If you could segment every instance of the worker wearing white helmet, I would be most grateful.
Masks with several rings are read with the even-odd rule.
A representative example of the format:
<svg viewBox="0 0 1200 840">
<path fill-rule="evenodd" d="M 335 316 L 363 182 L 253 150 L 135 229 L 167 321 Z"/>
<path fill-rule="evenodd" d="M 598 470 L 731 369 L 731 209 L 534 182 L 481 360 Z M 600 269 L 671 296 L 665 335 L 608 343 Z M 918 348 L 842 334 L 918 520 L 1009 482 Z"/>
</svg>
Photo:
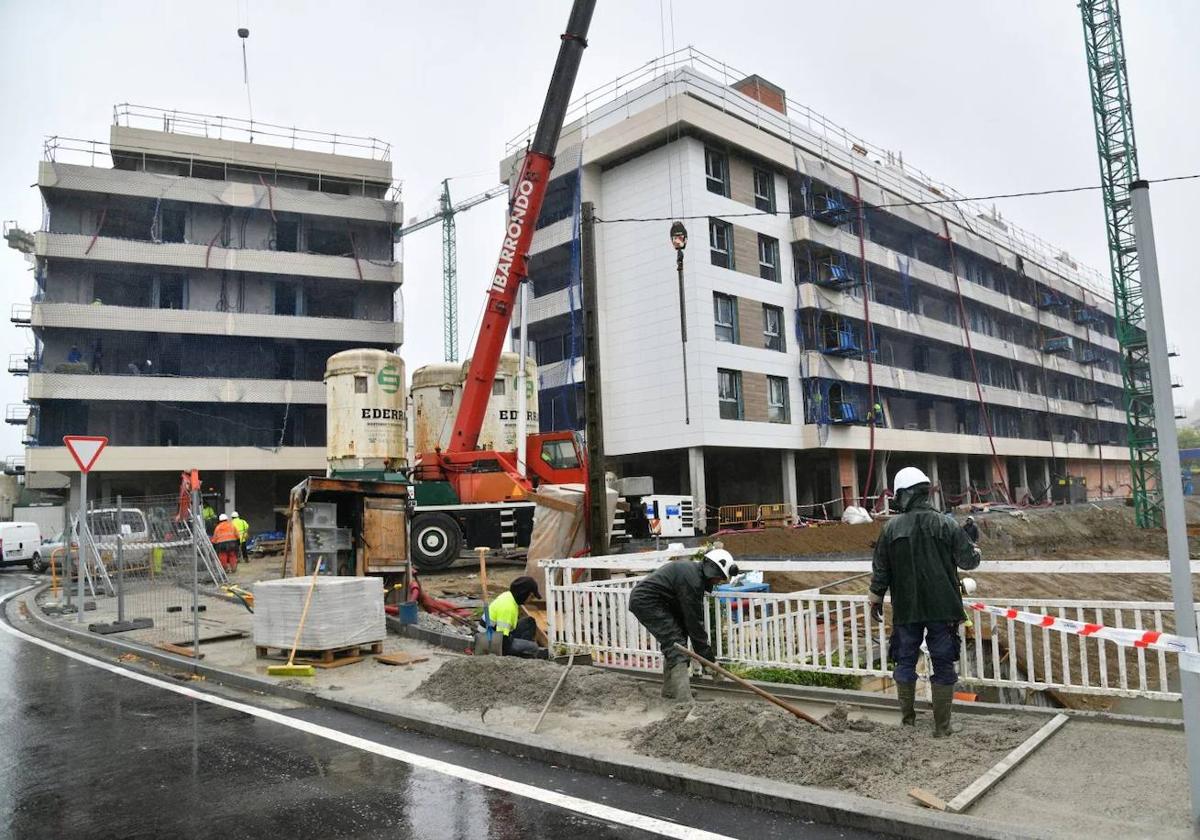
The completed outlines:
<svg viewBox="0 0 1200 840">
<path fill-rule="evenodd" d="M 930 679 L 933 704 L 935 738 L 950 735 L 953 694 L 957 678 L 955 666 L 959 650 L 958 625 L 963 619 L 963 603 L 956 569 L 974 569 L 980 562 L 979 553 L 960 526 L 932 509 L 929 500 L 930 480 L 920 469 L 907 466 L 898 472 L 894 481 L 894 503 L 899 515 L 887 522 L 875 546 L 870 594 L 872 616 L 882 623 L 884 595 L 891 593 L 893 632 L 889 649 L 896 666 L 894 674 L 904 725 L 915 725 L 916 663 L 924 642 L 932 661 L 933 673 Z"/>
<path fill-rule="evenodd" d="M 698 561 L 690 560 L 668 562 L 650 574 L 635 586 L 630 597 L 630 611 L 661 645 L 664 661 L 663 697 L 683 701 L 692 699 L 689 677 L 690 667 L 688 657 L 674 648 L 678 644 L 686 646 L 690 639 L 694 652 L 707 659 L 714 659 L 704 623 L 704 595 L 717 584 L 730 581 L 739 574 L 733 555 L 723 549 L 712 549 Z"/>
</svg>

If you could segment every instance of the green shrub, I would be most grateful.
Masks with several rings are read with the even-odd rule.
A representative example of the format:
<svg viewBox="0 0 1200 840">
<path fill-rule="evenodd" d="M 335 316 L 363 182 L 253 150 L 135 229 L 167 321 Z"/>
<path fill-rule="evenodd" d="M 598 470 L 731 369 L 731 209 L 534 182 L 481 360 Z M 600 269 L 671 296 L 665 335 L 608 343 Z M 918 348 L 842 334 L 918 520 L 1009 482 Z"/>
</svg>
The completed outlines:
<svg viewBox="0 0 1200 840">
<path fill-rule="evenodd" d="M 860 685 L 860 676 L 801 670 L 792 668 L 776 667 L 753 667 L 733 665 L 728 669 L 744 679 L 770 683 L 842 689 L 858 689 Z"/>
</svg>

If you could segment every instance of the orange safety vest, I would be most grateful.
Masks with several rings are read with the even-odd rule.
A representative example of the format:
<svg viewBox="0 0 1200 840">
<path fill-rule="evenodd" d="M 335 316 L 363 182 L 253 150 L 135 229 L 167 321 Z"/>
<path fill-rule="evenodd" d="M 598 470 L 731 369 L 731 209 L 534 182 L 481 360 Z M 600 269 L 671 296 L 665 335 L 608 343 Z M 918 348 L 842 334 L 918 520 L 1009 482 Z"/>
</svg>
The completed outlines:
<svg viewBox="0 0 1200 840">
<path fill-rule="evenodd" d="M 230 520 L 218 522 L 215 528 L 211 540 L 215 544 L 225 542 L 236 542 L 240 539 L 236 528 Z"/>
</svg>

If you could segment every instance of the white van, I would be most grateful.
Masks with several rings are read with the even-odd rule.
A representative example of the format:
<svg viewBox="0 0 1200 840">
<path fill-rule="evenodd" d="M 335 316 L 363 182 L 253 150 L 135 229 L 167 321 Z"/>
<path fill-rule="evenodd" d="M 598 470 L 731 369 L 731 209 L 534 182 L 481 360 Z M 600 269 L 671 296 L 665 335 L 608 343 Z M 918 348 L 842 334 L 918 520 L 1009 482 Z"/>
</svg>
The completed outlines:
<svg viewBox="0 0 1200 840">
<path fill-rule="evenodd" d="M 42 546 L 40 528 L 37 523 L 27 522 L 0 522 L 0 566 L 25 564 L 31 569 L 40 569 Z"/>
</svg>

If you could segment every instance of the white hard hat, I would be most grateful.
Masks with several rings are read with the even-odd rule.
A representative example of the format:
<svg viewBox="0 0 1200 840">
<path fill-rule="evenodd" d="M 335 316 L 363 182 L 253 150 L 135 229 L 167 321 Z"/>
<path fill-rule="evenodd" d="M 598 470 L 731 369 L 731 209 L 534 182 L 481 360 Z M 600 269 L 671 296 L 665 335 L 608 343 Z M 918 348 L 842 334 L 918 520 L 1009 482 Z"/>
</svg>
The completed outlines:
<svg viewBox="0 0 1200 840">
<path fill-rule="evenodd" d="M 218 516 L 218 521 L 228 521 L 229 517 L 225 514 L 223 513 Z"/>
<path fill-rule="evenodd" d="M 239 514 L 237 511 L 233 511 L 231 515 L 232 515 L 233 518 L 239 518 Z"/>
<path fill-rule="evenodd" d="M 726 579 L 729 580 L 738 575 L 739 571 L 732 555 L 727 550 L 721 549 L 713 549 L 705 554 L 705 558 L 716 564 Z"/>
<path fill-rule="evenodd" d="M 896 475 L 894 481 L 893 492 L 896 493 L 920 484 L 929 484 L 931 480 L 919 469 L 911 466 L 902 468 Z"/>
</svg>

